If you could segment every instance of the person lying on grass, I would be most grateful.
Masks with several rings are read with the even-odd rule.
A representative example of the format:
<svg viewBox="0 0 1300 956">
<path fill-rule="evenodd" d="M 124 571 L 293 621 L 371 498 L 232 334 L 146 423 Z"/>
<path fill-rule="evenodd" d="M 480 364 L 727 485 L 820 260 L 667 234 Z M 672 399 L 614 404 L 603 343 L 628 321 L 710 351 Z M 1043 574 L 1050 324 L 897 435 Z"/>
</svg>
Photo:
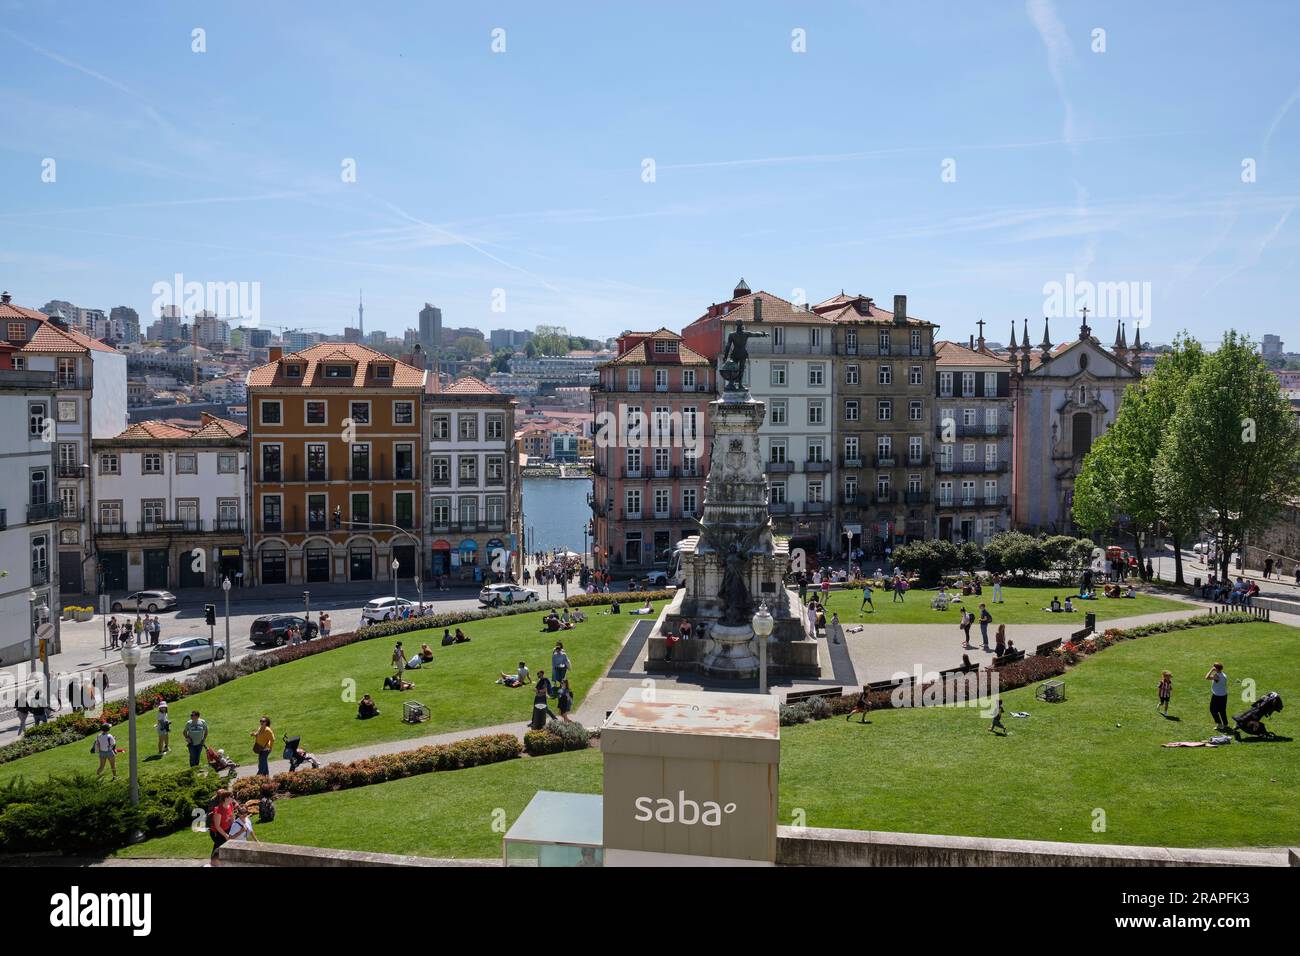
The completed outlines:
<svg viewBox="0 0 1300 956">
<path fill-rule="evenodd" d="M 409 690 L 414 688 L 414 683 L 404 680 L 401 676 L 401 670 L 395 676 L 385 678 L 384 685 L 384 689 L 402 691 Z"/>
</svg>

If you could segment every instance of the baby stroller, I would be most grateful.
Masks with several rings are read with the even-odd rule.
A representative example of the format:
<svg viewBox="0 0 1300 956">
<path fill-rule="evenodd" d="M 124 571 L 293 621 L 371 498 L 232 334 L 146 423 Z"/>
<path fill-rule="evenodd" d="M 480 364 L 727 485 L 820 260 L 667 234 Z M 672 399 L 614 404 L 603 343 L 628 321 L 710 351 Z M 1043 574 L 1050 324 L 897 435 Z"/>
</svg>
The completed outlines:
<svg viewBox="0 0 1300 956">
<path fill-rule="evenodd" d="M 214 770 L 221 772 L 237 769 L 238 764 L 225 754 L 224 750 L 215 750 L 209 746 L 206 749 L 206 756 L 209 766 Z"/>
<path fill-rule="evenodd" d="M 289 761 L 289 768 L 291 772 L 296 770 L 304 763 L 310 763 L 313 769 L 320 767 L 318 759 L 312 754 L 300 747 L 300 737 L 290 737 L 285 739 L 285 745 L 283 753 L 283 757 Z"/>
<path fill-rule="evenodd" d="M 1233 717 L 1236 726 L 1235 733 L 1239 734 L 1243 732 L 1251 736 L 1260 737 L 1272 736 L 1267 730 L 1263 719 L 1281 711 L 1283 707 L 1282 700 L 1277 692 L 1270 692 L 1256 701 L 1247 711 Z"/>
</svg>

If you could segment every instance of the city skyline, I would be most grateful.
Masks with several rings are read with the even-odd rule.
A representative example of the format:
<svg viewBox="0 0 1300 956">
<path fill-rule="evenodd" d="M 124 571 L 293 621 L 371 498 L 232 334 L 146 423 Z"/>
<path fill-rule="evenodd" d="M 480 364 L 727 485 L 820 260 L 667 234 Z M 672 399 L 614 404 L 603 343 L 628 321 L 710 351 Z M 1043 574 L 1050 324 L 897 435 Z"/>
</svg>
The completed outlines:
<svg viewBox="0 0 1300 956">
<path fill-rule="evenodd" d="M 11 123 L 0 163 L 6 185 L 5 287 L 29 305 L 57 298 L 104 309 L 127 304 L 148 324 L 152 285 L 179 273 L 203 282 L 260 283 L 262 324 L 338 334 L 355 319 L 358 287 L 366 289 L 367 326 L 400 337 L 426 300 L 437 303 L 450 325 L 526 329 L 549 323 L 600 339 L 629 328 L 683 327 L 728 293 L 737 276 L 792 300 L 818 301 L 845 288 L 883 300 L 902 292 L 943 337 L 964 340 L 981 317 L 1000 340 L 1014 318 L 1041 321 L 1051 286 L 1118 282 L 1148 293 L 1143 339 L 1170 342 L 1182 328 L 1211 343 L 1231 326 L 1284 328 L 1289 304 L 1284 282 L 1300 251 L 1292 216 L 1300 191 L 1293 161 L 1300 143 L 1297 80 L 1288 45 L 1298 14 L 1280 4 L 1260 5 L 1248 19 L 1218 11 L 1097 5 L 1085 11 L 1034 0 L 986 9 L 754 8 L 742 22 L 724 9 L 648 17 L 641 11 L 587 7 L 583 32 L 519 5 L 481 11 L 381 12 L 341 30 L 342 6 L 325 4 L 311 24 L 287 12 L 175 11 L 153 3 L 148 25 L 127 27 L 107 13 L 12 3 L 6 28 L 15 67 L 2 95 Z M 1238 72 L 1230 87 L 1205 66 L 1205 37 Z M 695 72 L 626 66 L 654 62 L 716 63 L 703 82 Z M 438 56 L 416 56 L 397 37 L 428 37 Z M 1113 335 L 1115 319 L 1092 310 L 1099 335 Z M 925 27 L 938 14 L 952 27 L 936 35 Z M 480 91 L 471 104 L 455 94 L 468 86 Z"/>
</svg>

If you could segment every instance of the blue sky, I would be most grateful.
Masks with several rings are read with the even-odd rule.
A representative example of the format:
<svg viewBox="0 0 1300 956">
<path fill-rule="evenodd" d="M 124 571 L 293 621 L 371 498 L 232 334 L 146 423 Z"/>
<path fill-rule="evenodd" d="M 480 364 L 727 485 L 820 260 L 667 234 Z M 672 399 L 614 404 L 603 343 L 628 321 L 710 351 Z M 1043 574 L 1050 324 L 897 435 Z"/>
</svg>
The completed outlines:
<svg viewBox="0 0 1300 956">
<path fill-rule="evenodd" d="M 744 276 L 753 287 L 816 301 L 846 288 L 887 302 L 906 292 L 911 312 L 942 324 L 942 336 L 965 338 L 983 317 L 998 340 L 1025 315 L 1039 335 L 1046 282 L 1150 282 L 1150 340 L 1167 341 L 1181 328 L 1214 340 L 1230 325 L 1258 335 L 1293 328 L 1300 203 L 1300 5 L 1289 3 L 862 2 L 346 4 L 342 3 L 112 4 L 0 1 L 0 39 L 8 55 L 0 91 L 0 283 L 27 306 L 64 298 L 85 306 L 150 308 L 153 284 L 181 272 L 187 280 L 261 283 L 261 324 L 339 332 L 365 289 L 367 326 L 401 334 L 426 300 L 442 306 L 447 324 L 523 328 L 549 322 L 600 337 L 635 327 L 684 326 Z M 1242 183 L 1242 161 L 1255 160 L 1258 181 Z M 41 182 L 45 158 L 56 160 L 56 182 Z M 207 52 L 191 51 L 194 28 L 204 29 Z M 341 181 L 344 160 L 356 160 L 356 183 Z M 805 30 L 806 52 L 792 51 L 793 30 Z M 495 28 L 505 30 L 505 52 L 491 51 Z M 493 290 L 505 289 L 505 312 L 493 312 Z M 1096 28 L 1105 29 L 1105 53 L 1092 52 Z M 643 160 L 654 160 L 654 182 L 643 182 Z M 955 160 L 955 181 L 942 181 L 946 159 Z M 1053 323 L 1056 341 L 1077 323 Z"/>
</svg>

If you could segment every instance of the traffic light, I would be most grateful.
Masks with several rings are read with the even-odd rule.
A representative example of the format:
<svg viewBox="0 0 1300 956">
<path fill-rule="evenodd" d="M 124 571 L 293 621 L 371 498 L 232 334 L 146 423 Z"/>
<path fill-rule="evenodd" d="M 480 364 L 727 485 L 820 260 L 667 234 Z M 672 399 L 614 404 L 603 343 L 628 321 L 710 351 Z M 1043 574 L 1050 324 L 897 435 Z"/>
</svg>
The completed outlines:
<svg viewBox="0 0 1300 956">
<path fill-rule="evenodd" d="M 216 620 L 216 609 L 215 604 L 205 604 L 205 622 L 210 626 L 215 626 Z"/>
<path fill-rule="evenodd" d="M 332 516 L 333 524 L 333 529 L 338 530 L 341 526 L 341 506 L 336 506 Z"/>
</svg>

